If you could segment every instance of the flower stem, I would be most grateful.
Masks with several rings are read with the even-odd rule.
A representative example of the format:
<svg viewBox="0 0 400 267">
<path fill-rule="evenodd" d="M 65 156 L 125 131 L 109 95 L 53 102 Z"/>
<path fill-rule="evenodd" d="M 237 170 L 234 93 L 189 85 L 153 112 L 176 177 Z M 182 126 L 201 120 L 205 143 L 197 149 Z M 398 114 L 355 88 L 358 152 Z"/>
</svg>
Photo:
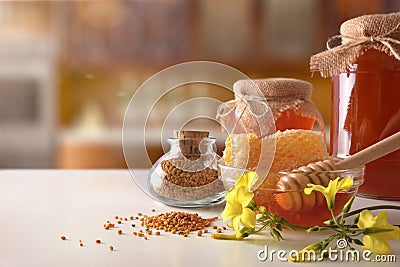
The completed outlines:
<svg viewBox="0 0 400 267">
<path fill-rule="evenodd" d="M 306 226 L 292 225 L 294 224 L 286 223 L 288 224 L 283 224 L 286 226 L 291 229 L 293 229 L 306 230 L 310 228 L 311 227 Z"/>
<path fill-rule="evenodd" d="M 400 210 L 400 206 L 390 205 L 378 205 L 376 206 L 371 206 L 358 209 L 350 212 L 344 215 L 344 218 L 346 218 L 357 214 L 363 211 L 364 210 L 370 210 L 370 211 L 374 210 L 387 209 Z"/>
<path fill-rule="evenodd" d="M 335 224 L 338 228 L 342 229 L 342 224 L 339 224 L 334 214 L 334 212 L 331 208 L 330 210 L 331 214 L 333 220 Z"/>
</svg>

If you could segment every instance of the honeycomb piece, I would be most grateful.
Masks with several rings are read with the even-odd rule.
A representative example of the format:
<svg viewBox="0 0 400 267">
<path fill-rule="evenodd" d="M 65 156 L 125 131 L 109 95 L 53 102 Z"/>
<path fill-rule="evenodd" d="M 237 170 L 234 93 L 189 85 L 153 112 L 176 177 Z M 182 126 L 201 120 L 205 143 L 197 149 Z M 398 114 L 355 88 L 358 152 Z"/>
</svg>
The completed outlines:
<svg viewBox="0 0 400 267">
<path fill-rule="evenodd" d="M 297 129 L 293 130 L 278 131 L 274 134 L 265 138 L 264 142 L 254 134 L 233 134 L 227 137 L 225 144 L 224 156 L 225 164 L 232 167 L 253 169 L 258 166 L 262 145 L 272 148 L 275 141 L 275 152 L 273 162 L 271 167 L 271 171 L 288 171 L 313 162 L 325 159 L 328 156 L 327 149 L 322 133 L 317 131 Z M 270 149 L 266 149 L 264 153 L 271 153 Z"/>
<path fill-rule="evenodd" d="M 274 135 L 267 137 L 267 139 L 274 138 L 276 147 L 274 158 L 271 168 L 274 171 L 288 171 L 301 166 L 306 165 L 309 163 L 325 159 L 328 155 L 327 149 L 322 132 L 307 130 L 297 129 L 295 130 L 278 131 Z"/>
<path fill-rule="evenodd" d="M 225 148 L 223 157 L 226 165 L 238 168 L 242 168 L 253 169 L 257 167 L 259 161 L 261 149 L 261 140 L 255 135 L 257 134 L 250 133 L 246 134 L 233 134 L 228 136 L 225 142 Z"/>
<path fill-rule="evenodd" d="M 280 179 L 281 175 L 278 174 L 279 171 L 290 171 L 301 166 L 314 162 L 322 160 L 328 157 L 328 154 L 322 133 L 320 132 L 308 130 L 288 130 L 281 132 L 279 131 L 272 136 L 267 138 L 274 138 L 276 143 L 276 148 L 273 162 L 269 172 L 266 178 L 259 188 L 261 191 L 267 189 L 274 189 Z M 293 209 L 293 204 L 298 204 L 293 201 L 293 197 L 298 197 L 301 195 L 289 195 L 291 196 L 282 195 L 278 202 L 289 209 Z M 310 206 L 316 201 L 307 195 L 307 201 L 310 201 Z"/>
</svg>

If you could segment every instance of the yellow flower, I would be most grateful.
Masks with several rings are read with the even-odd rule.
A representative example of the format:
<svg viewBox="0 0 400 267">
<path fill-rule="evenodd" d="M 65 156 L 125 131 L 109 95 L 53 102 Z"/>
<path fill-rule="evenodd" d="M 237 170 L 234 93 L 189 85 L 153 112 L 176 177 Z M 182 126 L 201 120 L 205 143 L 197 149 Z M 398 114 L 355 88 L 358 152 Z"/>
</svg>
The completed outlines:
<svg viewBox="0 0 400 267">
<path fill-rule="evenodd" d="M 351 188 L 353 184 L 353 179 L 351 178 L 344 178 L 339 181 L 339 177 L 334 180 L 330 180 L 328 185 L 329 186 L 325 187 L 321 185 L 307 184 L 308 188 L 304 189 L 305 194 L 310 195 L 313 190 L 321 192 L 324 196 L 327 202 L 328 208 L 333 211 L 335 200 L 335 196 L 339 190 L 347 190 Z"/>
<path fill-rule="evenodd" d="M 256 214 L 252 209 L 248 207 L 254 196 L 254 193 L 249 190 L 254 183 L 254 179 L 258 176 L 254 173 L 249 173 L 238 178 L 236 183 L 234 189 L 227 193 L 226 198 L 226 205 L 224 210 L 221 215 L 224 222 L 225 221 L 232 218 L 232 224 L 236 234 L 238 238 L 242 236 L 242 233 L 240 223 L 246 228 L 254 228 L 256 223 Z"/>
<path fill-rule="evenodd" d="M 389 254 L 391 249 L 389 242 L 387 240 L 400 240 L 400 229 L 398 226 L 394 226 L 388 223 L 386 219 L 388 214 L 387 212 L 381 212 L 377 214 L 374 218 L 372 214 L 369 210 L 363 210 L 360 214 L 359 220 L 357 224 L 358 228 L 364 230 L 363 245 L 364 243 L 363 249 L 367 249 L 374 253 L 379 254 Z"/>
<path fill-rule="evenodd" d="M 249 172 L 236 178 L 235 188 L 237 186 L 245 186 L 249 192 L 250 190 L 251 192 L 252 187 L 256 182 L 258 180 L 258 176 L 256 172 Z"/>
</svg>

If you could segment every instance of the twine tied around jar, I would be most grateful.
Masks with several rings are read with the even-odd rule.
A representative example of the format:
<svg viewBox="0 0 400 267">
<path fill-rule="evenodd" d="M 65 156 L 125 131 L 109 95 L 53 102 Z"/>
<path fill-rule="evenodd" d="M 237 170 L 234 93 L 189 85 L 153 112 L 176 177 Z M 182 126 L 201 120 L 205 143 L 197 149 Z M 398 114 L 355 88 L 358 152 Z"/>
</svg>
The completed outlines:
<svg viewBox="0 0 400 267">
<path fill-rule="evenodd" d="M 366 15 L 351 19 L 345 22 L 341 25 L 340 34 L 332 37 L 327 41 L 327 48 L 328 50 L 312 56 L 310 62 L 310 70 L 313 72 L 320 71 L 322 77 L 334 76 L 342 72 L 368 49 L 375 49 L 386 53 L 400 60 L 400 13 L 385 14 Z"/>
<path fill-rule="evenodd" d="M 229 134 L 246 133 L 255 133 L 257 136 L 262 137 L 269 135 L 275 132 L 275 127 L 273 117 L 269 106 L 265 97 L 259 91 L 255 94 L 249 94 L 235 90 L 235 99 L 221 104 L 218 108 L 216 117 L 218 121 L 220 121 L 222 125 Z"/>
</svg>

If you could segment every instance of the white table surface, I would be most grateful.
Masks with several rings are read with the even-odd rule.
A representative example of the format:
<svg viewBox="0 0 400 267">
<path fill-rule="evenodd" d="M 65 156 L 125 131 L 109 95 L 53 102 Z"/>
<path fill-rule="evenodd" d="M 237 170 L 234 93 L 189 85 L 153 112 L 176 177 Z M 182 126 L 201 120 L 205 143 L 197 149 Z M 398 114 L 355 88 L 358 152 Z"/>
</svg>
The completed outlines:
<svg viewBox="0 0 400 267">
<path fill-rule="evenodd" d="M 284 250 L 288 252 L 293 249 L 300 249 L 307 244 L 321 239 L 325 234 L 313 234 L 284 232 L 285 240 L 280 242 L 272 240 L 268 235 L 252 236 L 244 241 L 211 240 L 209 233 L 199 238 L 195 233 L 185 237 L 162 232 L 160 236 L 149 236 L 149 240 L 133 236 L 132 232 L 139 229 L 139 222 L 134 222 L 137 226 L 133 228 L 130 221 L 124 223 L 113 230 L 103 230 L 103 224 L 108 220 L 114 221 L 114 215 L 130 217 L 140 212 L 150 215 L 176 210 L 183 210 L 199 214 L 204 217 L 219 216 L 224 205 L 198 209 L 179 209 L 159 203 L 148 196 L 138 188 L 127 170 L 0 170 L 0 267 L 27 266 L 53 266 L 178 266 L 186 267 L 191 266 L 265 266 L 272 263 L 268 260 L 264 262 L 257 259 L 257 252 L 267 246 L 269 250 Z M 392 254 L 396 256 L 397 263 L 378 264 L 382 266 L 398 266 L 400 259 L 400 242 L 392 242 Z M 356 198 L 355 207 L 359 207 L 374 204 L 400 203 Z M 324 265 L 369 265 L 378 263 L 365 261 L 357 263 L 324 261 Z M 388 219 L 393 224 L 400 224 L 400 212 L 391 212 Z M 273 262 L 274 266 L 294 264 L 280 261 L 275 257 Z M 119 236 L 116 229 L 122 229 L 125 234 Z M 216 223 L 219 226 L 226 225 L 219 219 Z M 67 237 L 66 242 L 59 239 L 63 234 Z M 102 239 L 102 244 L 96 244 L 95 239 Z M 146 170 L 140 172 L 144 178 L 147 174 Z M 80 248 L 78 240 L 82 240 L 84 246 Z M 115 252 L 108 249 L 110 245 L 114 246 Z M 157 209 L 156 213 L 150 210 Z"/>
</svg>

